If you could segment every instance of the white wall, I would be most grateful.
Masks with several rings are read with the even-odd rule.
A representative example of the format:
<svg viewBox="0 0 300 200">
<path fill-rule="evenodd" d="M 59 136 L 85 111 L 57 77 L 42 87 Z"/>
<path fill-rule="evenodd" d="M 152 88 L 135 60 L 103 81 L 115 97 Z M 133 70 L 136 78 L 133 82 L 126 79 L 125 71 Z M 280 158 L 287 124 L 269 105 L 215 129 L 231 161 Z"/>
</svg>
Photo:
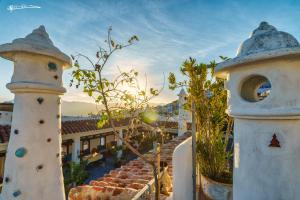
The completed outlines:
<svg viewBox="0 0 300 200">
<path fill-rule="evenodd" d="M 94 148 L 95 148 L 96 150 L 100 143 L 100 138 L 95 138 L 97 139 L 91 139 L 90 142 L 90 149 L 91 153 Z"/>
<path fill-rule="evenodd" d="M 234 134 L 235 146 L 235 161 L 233 182 L 234 184 L 233 195 L 234 199 L 253 200 L 294 200 L 299 199 L 300 195 L 299 185 L 300 187 L 300 144 L 299 146 L 300 136 L 299 132 L 300 128 L 300 120 L 254 120 L 236 119 L 235 122 Z M 276 134 L 281 146 L 280 148 L 273 147 L 269 147 L 270 142 L 274 133 Z"/>
<path fill-rule="evenodd" d="M 192 199 L 193 191 L 192 170 L 192 137 L 189 137 L 189 138 L 176 147 L 173 154 L 173 200 L 190 200 Z"/>
<path fill-rule="evenodd" d="M 252 200 L 252 199 L 263 200 L 267 199 L 278 200 L 284 199 L 288 200 L 299 199 L 300 195 L 299 187 L 300 183 L 300 136 L 299 132 L 300 128 L 300 102 L 299 87 L 300 89 L 299 75 L 300 71 L 299 66 L 300 62 L 299 59 L 278 59 L 261 62 L 257 62 L 245 65 L 241 68 L 236 68 L 231 71 L 227 85 L 230 92 L 229 107 L 228 111 L 231 116 L 235 117 L 234 138 L 235 154 L 233 182 L 233 194 L 234 199 Z M 263 100 L 258 102 L 249 102 L 242 98 L 241 93 L 241 87 L 244 81 L 252 75 L 261 75 L 267 78 L 271 82 L 272 88 L 269 96 Z M 276 134 L 281 146 L 280 148 L 273 147 L 269 147 L 273 134 Z"/>
</svg>

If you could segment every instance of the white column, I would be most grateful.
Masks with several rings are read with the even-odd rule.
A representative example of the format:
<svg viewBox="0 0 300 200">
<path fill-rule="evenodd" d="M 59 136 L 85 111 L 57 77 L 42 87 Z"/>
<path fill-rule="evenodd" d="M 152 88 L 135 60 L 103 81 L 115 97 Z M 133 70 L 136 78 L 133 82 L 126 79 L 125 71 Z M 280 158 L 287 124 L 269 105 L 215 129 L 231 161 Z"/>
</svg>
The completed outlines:
<svg viewBox="0 0 300 200">
<path fill-rule="evenodd" d="M 15 94 L 13 116 L 11 128 L 10 140 L 8 146 L 5 165 L 4 182 L 1 198 L 7 200 L 65 200 L 65 196 L 61 163 L 61 117 L 60 96 L 66 91 L 62 86 L 62 74 L 63 68 L 70 65 L 70 58 L 58 50 L 53 44 L 43 26 L 40 27 L 24 38 L 14 40 L 12 43 L 0 45 L 0 56 L 14 62 L 14 73 L 11 82 L 6 86 L 10 91 Z"/>
<path fill-rule="evenodd" d="M 193 199 L 193 189 L 192 168 L 192 137 L 189 137 L 189 138 L 176 147 L 173 153 L 173 157 L 172 161 L 173 165 L 173 198 L 174 200 Z"/>
<path fill-rule="evenodd" d="M 118 139 L 117 142 L 117 146 L 122 146 L 123 145 L 123 141 L 120 139 Z M 123 138 L 123 131 L 121 128 L 119 131 L 119 137 L 122 138 Z M 117 157 L 120 158 L 121 158 L 123 151 L 121 150 L 119 151 L 118 152 Z"/>
<path fill-rule="evenodd" d="M 81 146 L 80 139 L 80 137 L 75 137 L 74 139 L 73 137 L 72 152 L 72 161 L 76 163 L 79 163 L 80 161 L 80 157 L 79 159 Z"/>
<path fill-rule="evenodd" d="M 183 88 L 181 90 L 178 96 L 179 96 L 179 100 L 178 105 L 179 103 L 178 124 L 178 136 L 180 136 L 187 132 L 187 128 L 188 112 L 184 107 L 187 101 L 187 95 Z"/>
</svg>

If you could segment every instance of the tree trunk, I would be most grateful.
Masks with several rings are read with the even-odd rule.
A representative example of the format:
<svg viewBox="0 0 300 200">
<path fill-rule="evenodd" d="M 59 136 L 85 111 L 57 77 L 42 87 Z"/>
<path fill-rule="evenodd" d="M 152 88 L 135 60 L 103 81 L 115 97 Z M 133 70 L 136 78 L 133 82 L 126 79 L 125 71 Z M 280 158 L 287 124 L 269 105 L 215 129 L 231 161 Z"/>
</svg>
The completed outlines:
<svg viewBox="0 0 300 200">
<path fill-rule="evenodd" d="M 154 152 L 156 160 L 156 164 L 153 165 L 153 171 L 155 183 L 155 200 L 159 200 L 160 198 L 160 144 L 158 143 L 156 143 L 154 148 Z"/>
<path fill-rule="evenodd" d="M 159 200 L 160 191 L 159 188 L 159 181 L 158 177 L 157 168 L 156 166 L 153 166 L 153 172 L 155 183 L 155 200 Z"/>
</svg>

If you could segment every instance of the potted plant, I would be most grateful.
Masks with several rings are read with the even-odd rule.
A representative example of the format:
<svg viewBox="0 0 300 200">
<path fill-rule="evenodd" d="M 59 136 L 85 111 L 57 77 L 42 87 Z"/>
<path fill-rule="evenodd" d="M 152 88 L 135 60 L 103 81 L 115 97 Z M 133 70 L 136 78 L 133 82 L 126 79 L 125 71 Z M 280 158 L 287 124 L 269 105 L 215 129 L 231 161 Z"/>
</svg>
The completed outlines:
<svg viewBox="0 0 300 200">
<path fill-rule="evenodd" d="M 200 185 L 205 196 L 211 199 L 232 199 L 232 170 L 229 163 L 232 159 L 232 152 L 227 150 L 228 143 L 230 135 L 232 132 L 233 120 L 226 114 L 227 102 L 227 94 L 224 88 L 224 80 L 214 77 L 214 71 L 216 64 L 214 61 L 208 64 L 202 63 L 198 64 L 195 59 L 190 58 L 184 62 L 180 70 L 182 74 L 189 79 L 177 83 L 174 73 L 170 73 L 169 78 L 170 88 L 173 89 L 180 87 L 186 87 L 188 94 L 188 101 L 186 108 L 195 113 L 195 119 L 197 135 L 197 160 L 201 176 L 200 181 Z"/>
</svg>

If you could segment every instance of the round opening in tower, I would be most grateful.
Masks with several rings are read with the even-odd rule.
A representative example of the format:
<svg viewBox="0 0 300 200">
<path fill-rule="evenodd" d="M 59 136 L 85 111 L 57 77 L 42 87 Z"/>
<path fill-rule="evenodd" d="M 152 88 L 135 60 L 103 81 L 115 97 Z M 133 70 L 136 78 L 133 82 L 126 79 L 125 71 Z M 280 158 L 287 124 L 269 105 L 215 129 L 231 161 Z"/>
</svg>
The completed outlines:
<svg viewBox="0 0 300 200">
<path fill-rule="evenodd" d="M 241 86 L 241 92 L 240 90 L 241 97 L 245 100 L 249 102 L 256 102 L 264 100 L 264 99 L 270 95 L 271 88 L 271 84 L 269 80 L 265 77 L 261 75 L 253 75 L 245 79 Z"/>
</svg>

